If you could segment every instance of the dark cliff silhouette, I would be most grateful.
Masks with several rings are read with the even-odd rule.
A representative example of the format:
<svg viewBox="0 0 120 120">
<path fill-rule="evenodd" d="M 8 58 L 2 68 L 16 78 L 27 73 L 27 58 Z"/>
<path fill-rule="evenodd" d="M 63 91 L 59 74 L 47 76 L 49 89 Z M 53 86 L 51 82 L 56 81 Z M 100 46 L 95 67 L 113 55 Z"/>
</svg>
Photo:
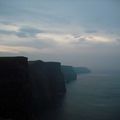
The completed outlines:
<svg viewBox="0 0 120 120">
<path fill-rule="evenodd" d="M 72 66 L 68 66 L 62 65 L 61 68 L 64 75 L 64 80 L 65 78 L 66 83 L 68 83 L 72 81 L 77 79 L 77 75 L 76 72 L 75 72 L 73 67 Z"/>
<path fill-rule="evenodd" d="M 64 77 L 61 70 L 61 64 L 58 62 L 44 62 L 39 60 L 37 61 L 30 61 L 28 65 L 28 61 L 26 57 L 0 57 L 0 118 L 10 118 L 14 120 L 33 120 L 37 118 L 37 115 L 42 114 L 42 110 L 43 111 L 50 107 L 54 105 L 56 101 L 61 99 L 64 95 L 66 91 Z"/>
<path fill-rule="evenodd" d="M 36 115 L 38 114 L 51 104 L 55 102 L 58 99 L 65 94 L 66 91 L 64 79 L 63 75 L 61 71 L 61 67 L 60 63 L 56 62 L 44 62 L 39 60 L 37 61 L 29 61 L 29 67 L 30 79 L 32 83 L 33 91 L 33 106 L 34 112 Z"/>
<path fill-rule="evenodd" d="M 30 89 L 30 83 L 28 79 L 28 65 L 27 58 L 25 57 L 0 57 L 0 117 L 7 118 L 11 118 L 16 120 L 24 119 L 26 120 L 31 118 L 30 110 L 30 106 L 28 105 L 32 104 L 30 102 L 32 95 L 32 93 Z"/>
</svg>

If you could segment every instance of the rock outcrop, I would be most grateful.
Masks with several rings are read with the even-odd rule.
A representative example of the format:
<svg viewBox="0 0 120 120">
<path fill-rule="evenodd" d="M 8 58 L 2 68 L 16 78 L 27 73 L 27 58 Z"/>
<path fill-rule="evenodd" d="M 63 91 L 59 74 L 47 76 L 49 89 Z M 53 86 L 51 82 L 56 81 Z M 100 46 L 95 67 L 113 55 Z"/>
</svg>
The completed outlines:
<svg viewBox="0 0 120 120">
<path fill-rule="evenodd" d="M 29 105 L 31 104 L 30 102 L 32 95 L 32 93 L 30 89 L 30 83 L 28 79 L 28 62 L 26 57 L 0 57 L 0 117 L 7 118 L 11 118 L 16 120 L 20 120 L 23 119 L 27 120 L 31 118 L 30 110 L 31 110 Z"/>
<path fill-rule="evenodd" d="M 33 109 L 35 114 L 36 114 L 42 111 L 54 101 L 64 95 L 66 90 L 65 85 L 64 79 L 63 75 L 61 71 L 61 67 L 60 63 L 56 62 L 44 62 L 39 60 L 37 61 L 30 61 L 29 63 L 29 67 L 30 79 L 32 83 L 32 85 L 33 91 L 32 89 L 33 95 Z"/>
<path fill-rule="evenodd" d="M 27 120 L 36 119 L 39 114 L 49 106 L 54 105 L 51 103 L 53 103 L 63 97 L 66 91 L 64 77 L 61 70 L 61 64 L 58 62 L 44 62 L 39 60 L 37 61 L 30 61 L 28 65 L 28 61 L 26 57 L 0 57 L 0 117 L 7 119 L 8 118 L 15 120 Z"/>
<path fill-rule="evenodd" d="M 73 67 L 72 66 L 68 66 L 62 65 L 62 67 L 61 67 L 64 77 L 64 78 L 67 84 L 68 83 L 72 81 L 77 79 L 77 75 L 76 72 L 75 72 Z"/>
</svg>

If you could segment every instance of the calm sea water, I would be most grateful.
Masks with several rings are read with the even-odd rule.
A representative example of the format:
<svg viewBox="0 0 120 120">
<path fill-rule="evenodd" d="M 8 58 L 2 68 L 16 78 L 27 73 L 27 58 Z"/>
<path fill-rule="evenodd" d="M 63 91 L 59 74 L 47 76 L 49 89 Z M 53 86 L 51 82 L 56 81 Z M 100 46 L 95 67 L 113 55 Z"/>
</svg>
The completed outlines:
<svg viewBox="0 0 120 120">
<path fill-rule="evenodd" d="M 62 103 L 63 104 L 57 104 L 59 105 L 55 108 L 51 109 L 43 115 L 42 120 L 120 120 L 120 75 L 102 74 L 90 74 L 88 75 L 82 75 L 77 77 L 79 78 L 75 81 L 74 81 L 67 85 L 67 93 Z"/>
</svg>

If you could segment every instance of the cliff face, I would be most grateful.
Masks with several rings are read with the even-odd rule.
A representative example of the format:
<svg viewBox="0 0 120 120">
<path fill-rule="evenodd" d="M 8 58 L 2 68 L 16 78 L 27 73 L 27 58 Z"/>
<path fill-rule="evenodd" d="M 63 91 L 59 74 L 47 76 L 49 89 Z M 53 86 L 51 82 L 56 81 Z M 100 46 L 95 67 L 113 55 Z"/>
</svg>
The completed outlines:
<svg viewBox="0 0 120 120">
<path fill-rule="evenodd" d="M 63 66 L 61 67 L 64 77 L 65 81 L 68 83 L 69 82 L 77 79 L 77 76 L 76 72 L 75 72 L 73 67 L 71 66 Z"/>
<path fill-rule="evenodd" d="M 28 65 L 27 58 L 25 57 L 0 57 L 0 116 L 4 118 L 11 118 L 16 119 L 17 117 L 17 120 L 19 119 L 23 119 L 23 118 L 27 119 L 32 116 L 29 116 L 30 110 L 28 105 L 30 104 L 31 95 L 32 95 L 30 91 L 30 84 L 28 78 Z"/>
<path fill-rule="evenodd" d="M 46 62 L 46 67 L 47 75 L 49 79 L 51 88 L 52 88 L 53 92 L 51 93 L 53 93 L 53 97 L 57 97 L 63 95 L 65 92 L 66 91 L 64 78 L 63 74 L 61 70 L 61 64 L 58 62 Z"/>
<path fill-rule="evenodd" d="M 58 100 L 64 95 L 66 91 L 64 79 L 63 75 L 61 71 L 61 64 L 57 62 L 44 62 L 39 60 L 37 61 L 32 61 L 28 63 L 27 58 L 25 57 L 0 57 L 0 117 L 5 118 L 11 118 L 17 120 L 30 120 L 36 117 L 47 107 L 57 100 L 58 98 Z"/>
<path fill-rule="evenodd" d="M 29 67 L 30 79 L 32 83 L 33 99 L 33 108 L 35 113 L 36 113 L 49 105 L 49 103 L 50 103 L 56 99 L 60 96 L 64 94 L 66 89 L 65 88 L 65 84 L 62 72 L 61 71 L 61 67 L 60 63 L 55 62 L 51 62 L 35 61 L 30 61 L 29 63 Z"/>
</svg>

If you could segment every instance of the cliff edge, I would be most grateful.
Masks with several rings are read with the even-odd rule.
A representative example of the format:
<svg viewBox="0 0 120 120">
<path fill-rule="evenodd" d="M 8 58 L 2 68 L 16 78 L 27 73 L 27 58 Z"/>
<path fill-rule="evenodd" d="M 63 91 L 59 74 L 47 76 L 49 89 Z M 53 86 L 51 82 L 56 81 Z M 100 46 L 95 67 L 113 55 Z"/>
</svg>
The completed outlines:
<svg viewBox="0 0 120 120">
<path fill-rule="evenodd" d="M 72 81 L 77 79 L 77 75 L 76 72 L 75 72 L 73 67 L 72 66 L 68 66 L 62 65 L 61 67 L 64 77 L 66 83 L 68 83 Z"/>
</svg>

